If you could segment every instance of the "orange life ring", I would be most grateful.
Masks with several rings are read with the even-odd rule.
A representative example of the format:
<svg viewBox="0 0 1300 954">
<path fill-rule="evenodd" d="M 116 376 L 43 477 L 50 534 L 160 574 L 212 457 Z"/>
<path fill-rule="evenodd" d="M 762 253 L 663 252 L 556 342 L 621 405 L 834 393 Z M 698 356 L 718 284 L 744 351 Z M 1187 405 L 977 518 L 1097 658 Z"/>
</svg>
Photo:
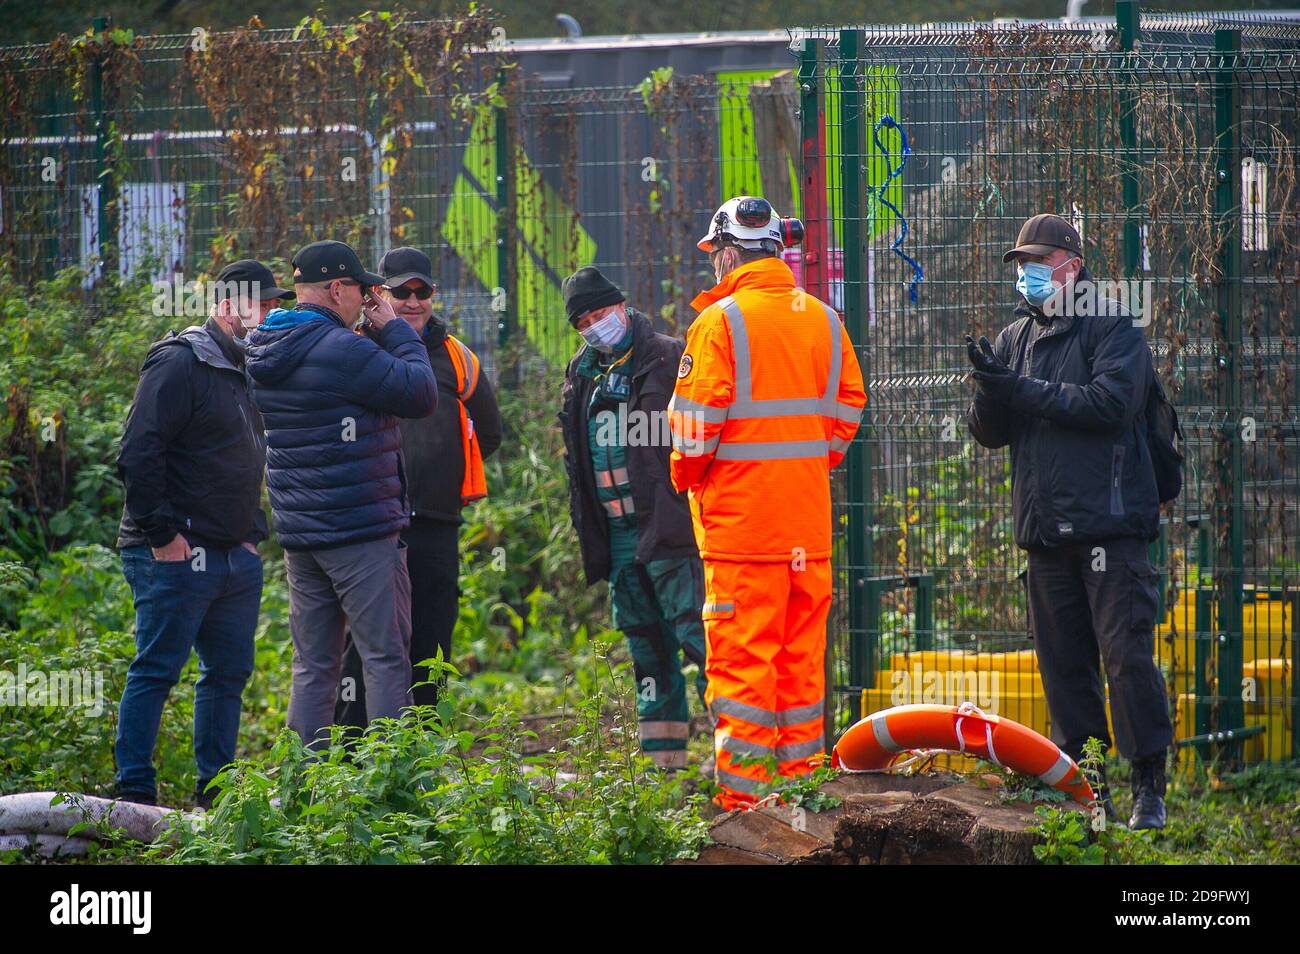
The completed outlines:
<svg viewBox="0 0 1300 954">
<path fill-rule="evenodd" d="M 888 768 L 900 753 L 916 750 L 939 750 L 970 754 L 1036 778 L 1087 806 L 1095 796 L 1083 772 L 1058 746 L 1034 730 L 1012 720 L 984 713 L 968 702 L 960 706 L 913 704 L 882 710 L 865 717 L 845 732 L 833 749 L 831 764 L 850 772 L 878 771 Z"/>
</svg>

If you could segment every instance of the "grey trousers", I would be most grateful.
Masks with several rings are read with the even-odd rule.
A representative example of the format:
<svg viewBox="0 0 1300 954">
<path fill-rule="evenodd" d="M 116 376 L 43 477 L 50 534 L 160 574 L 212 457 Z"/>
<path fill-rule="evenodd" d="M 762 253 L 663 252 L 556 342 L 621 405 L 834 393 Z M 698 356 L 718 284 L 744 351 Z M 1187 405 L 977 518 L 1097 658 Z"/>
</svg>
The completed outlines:
<svg viewBox="0 0 1300 954">
<path fill-rule="evenodd" d="M 1110 747 L 1101 675 L 1103 669 L 1110 689 L 1110 709 L 1118 751 L 1126 759 L 1142 759 L 1165 752 L 1174 736 L 1164 682 L 1153 658 L 1158 573 L 1148 560 L 1146 543 L 1135 539 L 1115 539 L 1093 544 L 1073 544 L 1028 551 L 1027 591 L 1029 618 L 1051 720 L 1053 741 L 1077 761 L 1087 737 L 1094 736 Z"/>
<path fill-rule="evenodd" d="M 294 649 L 288 724 L 308 746 L 319 741 L 323 730 L 332 723 L 337 700 L 346 631 L 350 630 L 361 660 L 369 718 L 396 717 L 402 708 L 411 705 L 412 674 L 409 653 L 411 634 L 411 597 L 405 546 L 395 534 L 386 538 L 330 549 L 284 551 L 290 594 L 290 626 Z"/>
</svg>

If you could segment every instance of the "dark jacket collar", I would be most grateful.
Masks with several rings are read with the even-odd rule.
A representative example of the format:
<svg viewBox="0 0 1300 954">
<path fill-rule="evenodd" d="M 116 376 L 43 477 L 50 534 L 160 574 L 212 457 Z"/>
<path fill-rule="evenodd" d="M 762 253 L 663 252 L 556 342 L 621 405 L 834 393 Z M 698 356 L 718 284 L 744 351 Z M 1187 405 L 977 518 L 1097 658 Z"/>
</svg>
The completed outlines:
<svg viewBox="0 0 1300 954">
<path fill-rule="evenodd" d="M 662 356 L 656 353 L 652 355 L 652 350 L 649 346 L 656 333 L 649 317 L 635 309 L 628 307 L 626 310 L 632 325 L 632 349 L 636 356 L 633 377 L 637 378 L 646 374 L 662 360 Z"/>
<path fill-rule="evenodd" d="M 205 323 L 203 327 L 210 337 L 218 346 L 225 357 L 235 366 L 239 368 L 243 368 L 245 357 L 244 352 L 231 336 L 217 323 L 215 319 L 210 317 Z"/>
<path fill-rule="evenodd" d="M 431 316 L 421 334 L 422 339 L 428 348 L 434 348 L 442 344 L 446 339 L 449 333 L 447 323 L 437 320 L 435 316 Z"/>
</svg>

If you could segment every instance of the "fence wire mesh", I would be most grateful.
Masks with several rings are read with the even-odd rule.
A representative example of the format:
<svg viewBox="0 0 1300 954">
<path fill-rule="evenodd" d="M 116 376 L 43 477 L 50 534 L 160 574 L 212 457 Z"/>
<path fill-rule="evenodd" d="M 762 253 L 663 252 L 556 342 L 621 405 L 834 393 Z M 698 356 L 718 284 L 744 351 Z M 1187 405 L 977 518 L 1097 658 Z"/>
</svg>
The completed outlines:
<svg viewBox="0 0 1300 954">
<path fill-rule="evenodd" d="M 1124 32 L 1094 27 L 877 29 L 806 35 L 822 44 L 819 72 L 831 104 L 827 165 L 834 240 L 844 247 L 846 316 L 869 377 L 868 427 L 839 489 L 843 526 L 832 656 L 833 678 L 842 695 L 838 723 L 893 702 L 984 700 L 1003 714 L 1050 732 L 1051 719 L 1029 664 L 1022 553 L 1012 544 L 1009 455 L 979 447 L 965 428 L 971 391 L 963 335 L 995 334 L 1012 320 L 1015 274 L 1000 260 L 1025 218 L 1047 210 L 1070 218 L 1084 237 L 1086 263 L 1100 282 L 1138 314 L 1186 434 L 1186 484 L 1180 500 L 1165 510 L 1152 557 L 1164 580 L 1155 651 L 1164 673 L 1185 763 L 1196 751 L 1258 761 L 1295 756 L 1294 621 L 1298 485 L 1295 398 L 1298 208 L 1295 176 L 1300 127 L 1296 23 L 1238 21 L 1216 34 L 1192 18 L 1145 18 L 1126 49 Z M 1214 733 L 1229 733 L 1236 746 L 1196 744 Z M 847 266 L 865 258 L 857 276 Z"/>
</svg>

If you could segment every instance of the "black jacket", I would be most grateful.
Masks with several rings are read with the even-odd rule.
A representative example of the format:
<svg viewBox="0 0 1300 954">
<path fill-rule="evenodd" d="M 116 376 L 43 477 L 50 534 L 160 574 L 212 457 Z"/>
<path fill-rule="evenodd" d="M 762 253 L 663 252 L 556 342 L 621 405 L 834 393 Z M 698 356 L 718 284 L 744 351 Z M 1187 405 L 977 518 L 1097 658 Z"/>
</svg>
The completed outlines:
<svg viewBox="0 0 1300 954">
<path fill-rule="evenodd" d="M 261 419 L 250 398 L 240 347 L 210 319 L 205 325 L 170 334 L 149 348 L 122 438 L 116 466 L 125 488 L 125 503 L 117 544 L 120 548 L 143 545 L 162 548 L 180 531 L 191 544 L 228 548 L 265 539 L 268 533 L 260 499 L 265 450 Z"/>
<path fill-rule="evenodd" d="M 411 515 L 459 523 L 464 465 L 456 374 L 445 344 L 446 326 L 431 320 L 422 335 L 438 387 L 438 401 L 432 415 L 400 422 Z M 478 381 L 466 403 L 466 409 L 478 438 L 481 454 L 485 460 L 500 446 L 502 439 L 502 420 L 488 376 L 480 366 Z"/>
<path fill-rule="evenodd" d="M 655 435 L 651 443 L 626 447 L 627 468 L 638 525 L 637 562 L 698 556 L 687 497 L 674 491 L 669 476 L 670 444 L 659 439 L 667 432 L 666 410 L 673 393 L 684 342 L 655 332 L 647 316 L 630 308 L 626 310 L 633 323 L 633 370 L 627 415 L 639 412 L 652 416 L 645 432 Z M 596 492 L 589 447 L 588 409 L 594 382 L 574 372 L 585 347 L 569 363 L 562 391 L 562 407 L 559 417 L 565 440 L 565 464 L 569 482 L 571 517 L 580 542 L 585 574 L 589 585 L 609 577 L 611 561 L 608 522 Z"/>
<path fill-rule="evenodd" d="M 422 417 L 434 411 L 437 391 L 426 348 L 405 320 L 390 320 L 373 340 L 349 330 L 333 310 L 310 304 L 298 304 L 294 309 L 274 310 L 249 336 L 247 359 L 254 397 L 267 427 L 267 480 L 275 530 L 284 549 L 326 549 L 382 538 L 408 527 L 410 518 L 397 417 Z"/>
<path fill-rule="evenodd" d="M 1011 448 L 1014 536 L 1019 547 L 1031 548 L 1131 536 L 1148 542 L 1158 535 L 1159 505 L 1143 410 L 1154 373 L 1150 347 L 1129 313 L 1116 301 L 1101 298 L 1087 315 L 1081 315 L 1082 301 L 1074 317 L 1058 316 L 1045 326 L 1035 319 L 1040 313 L 1023 301 L 1016 309 L 1017 320 L 998 334 L 994 352 L 1020 375 L 1009 404 L 1001 404 L 978 391 L 966 414 L 971 434 L 986 448 Z M 1091 283 L 1091 275 L 1083 269 L 1079 280 Z"/>
</svg>

